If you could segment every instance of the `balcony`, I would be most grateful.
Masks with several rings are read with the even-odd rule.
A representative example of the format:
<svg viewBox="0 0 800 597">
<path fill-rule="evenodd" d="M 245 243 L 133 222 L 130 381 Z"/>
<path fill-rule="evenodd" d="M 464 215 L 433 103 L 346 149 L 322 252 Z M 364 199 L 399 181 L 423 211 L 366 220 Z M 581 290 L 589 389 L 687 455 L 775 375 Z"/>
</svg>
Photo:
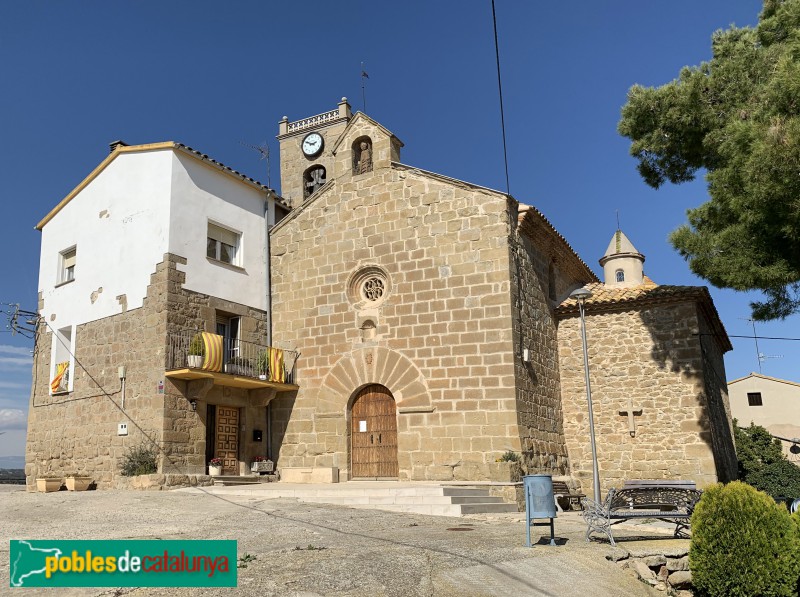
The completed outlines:
<svg viewBox="0 0 800 597">
<path fill-rule="evenodd" d="M 284 391 L 299 388 L 294 382 L 294 371 L 298 353 L 234 339 L 227 338 L 206 332 L 185 331 L 169 335 L 165 376 L 174 379 L 191 380 L 210 379 L 217 385 L 248 389 L 271 388 Z"/>
</svg>

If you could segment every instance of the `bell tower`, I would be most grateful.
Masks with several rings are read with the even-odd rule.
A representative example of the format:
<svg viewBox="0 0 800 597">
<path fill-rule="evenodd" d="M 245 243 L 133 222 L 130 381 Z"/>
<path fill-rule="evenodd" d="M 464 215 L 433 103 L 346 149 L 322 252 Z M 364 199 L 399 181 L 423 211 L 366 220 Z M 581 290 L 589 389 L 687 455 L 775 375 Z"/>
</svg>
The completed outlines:
<svg viewBox="0 0 800 597">
<path fill-rule="evenodd" d="M 604 282 L 606 286 L 627 287 L 635 287 L 644 283 L 643 263 L 646 257 L 638 251 L 624 233 L 618 229 L 612 238 L 604 255 L 599 261 L 600 265 L 604 268 Z"/>
<path fill-rule="evenodd" d="M 343 131 L 352 117 L 351 106 L 343 96 L 336 109 L 292 122 L 285 115 L 279 122 L 279 131 L 277 136 L 280 146 L 280 162 L 281 194 L 294 209 L 326 182 L 333 173 L 334 161 L 332 149 L 336 140 Z"/>
</svg>

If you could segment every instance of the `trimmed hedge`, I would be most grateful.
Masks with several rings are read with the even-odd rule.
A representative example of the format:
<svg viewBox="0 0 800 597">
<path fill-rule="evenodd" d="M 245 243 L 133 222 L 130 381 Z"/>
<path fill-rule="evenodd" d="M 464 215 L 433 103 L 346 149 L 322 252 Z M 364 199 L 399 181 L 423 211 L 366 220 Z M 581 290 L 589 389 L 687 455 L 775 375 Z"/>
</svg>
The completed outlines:
<svg viewBox="0 0 800 597">
<path fill-rule="evenodd" d="M 692 516 L 692 534 L 689 556 L 689 562 L 695 594 L 700 597 L 764 597 L 797 595 L 800 572 L 800 516 L 790 516 L 784 505 L 777 505 L 771 497 L 742 482 L 736 481 L 726 485 L 719 484 L 706 489 Z"/>
</svg>

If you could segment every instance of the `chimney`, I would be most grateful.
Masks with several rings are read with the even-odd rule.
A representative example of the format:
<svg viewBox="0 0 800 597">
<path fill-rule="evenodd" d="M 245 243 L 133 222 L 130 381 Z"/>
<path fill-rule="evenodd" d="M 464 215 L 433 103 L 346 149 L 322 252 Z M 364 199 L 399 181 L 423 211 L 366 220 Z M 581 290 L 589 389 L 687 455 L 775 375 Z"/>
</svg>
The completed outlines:
<svg viewBox="0 0 800 597">
<path fill-rule="evenodd" d="M 109 152 L 112 153 L 117 149 L 121 147 L 125 147 L 129 145 L 128 144 L 121 140 L 116 140 L 109 143 Z"/>
</svg>

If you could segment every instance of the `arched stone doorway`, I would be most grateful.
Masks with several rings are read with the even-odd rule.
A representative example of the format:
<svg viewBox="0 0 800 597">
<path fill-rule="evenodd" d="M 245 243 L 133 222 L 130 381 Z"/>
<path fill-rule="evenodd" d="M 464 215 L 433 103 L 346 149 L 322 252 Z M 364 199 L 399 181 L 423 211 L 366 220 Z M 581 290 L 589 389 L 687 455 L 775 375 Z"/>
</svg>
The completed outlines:
<svg viewBox="0 0 800 597">
<path fill-rule="evenodd" d="M 364 387 L 356 395 L 352 402 L 350 415 L 351 425 L 351 478 L 365 479 L 398 478 L 398 472 L 397 410 L 395 401 L 390 391 L 382 385 L 372 384 Z"/>
</svg>

